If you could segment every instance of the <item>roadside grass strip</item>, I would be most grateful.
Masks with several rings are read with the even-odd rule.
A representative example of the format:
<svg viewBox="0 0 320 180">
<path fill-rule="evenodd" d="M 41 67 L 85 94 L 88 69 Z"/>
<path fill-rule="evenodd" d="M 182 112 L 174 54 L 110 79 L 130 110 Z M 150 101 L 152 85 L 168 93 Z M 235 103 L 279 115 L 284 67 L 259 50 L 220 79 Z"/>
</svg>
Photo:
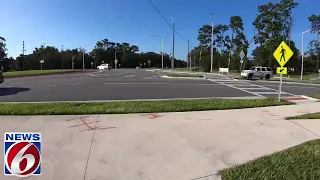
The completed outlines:
<svg viewBox="0 0 320 180">
<path fill-rule="evenodd" d="M 297 120 L 301 119 L 299 120 L 308 119 L 319 119 L 320 121 L 320 112 L 316 112 L 318 113 L 310 113 L 297 116 L 288 117 L 285 119 L 290 120 L 296 119 Z"/>
<path fill-rule="evenodd" d="M 286 105 L 295 104 L 290 102 L 282 100 L 280 103 L 274 98 L 266 98 L 264 99 L 204 99 L 182 100 L 172 100 L 150 101 L 132 101 L 110 102 L 70 102 L 36 103 L 8 103 L 0 104 L 0 115 L 72 115 L 95 114 L 118 114 L 141 113 L 171 112 L 199 111 L 212 110 L 219 110 L 236 109 L 260 107 L 271 106 Z"/>
<path fill-rule="evenodd" d="M 316 94 L 318 95 L 312 95 L 309 97 L 315 98 L 320 100 L 320 94 Z"/>
<path fill-rule="evenodd" d="M 287 149 L 273 154 L 268 156 L 265 156 L 249 162 L 245 164 L 226 169 L 221 172 L 222 180 L 287 180 L 320 179 L 320 140 L 316 139 Z"/>
<path fill-rule="evenodd" d="M 14 77 L 31 76 L 42 75 L 55 74 L 68 73 L 77 72 L 81 70 L 75 70 L 67 69 L 65 70 L 33 70 L 21 71 L 5 72 L 3 74 L 4 77 Z"/>
</svg>

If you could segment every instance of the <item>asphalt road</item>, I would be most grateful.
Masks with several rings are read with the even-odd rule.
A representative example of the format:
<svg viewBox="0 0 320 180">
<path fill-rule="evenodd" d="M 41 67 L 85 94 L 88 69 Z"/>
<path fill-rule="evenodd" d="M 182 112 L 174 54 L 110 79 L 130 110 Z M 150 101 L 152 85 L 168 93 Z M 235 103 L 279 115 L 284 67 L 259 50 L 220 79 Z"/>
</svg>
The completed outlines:
<svg viewBox="0 0 320 180">
<path fill-rule="evenodd" d="M 4 83 L 0 85 L 0 102 L 33 102 L 56 101 L 93 101 L 116 100 L 130 100 L 153 99 L 191 98 L 224 97 L 264 97 L 277 96 L 278 83 L 274 82 L 246 81 L 233 80 L 221 75 L 212 75 L 208 76 L 208 80 L 202 79 L 171 79 L 161 78 L 159 73 L 153 72 L 149 72 L 142 69 L 114 69 L 110 71 L 100 71 L 77 74 L 53 75 L 48 76 L 28 77 L 5 79 Z M 290 84 L 284 83 L 283 88 L 283 96 L 301 95 L 320 94 L 320 85 L 310 85 Z"/>
</svg>

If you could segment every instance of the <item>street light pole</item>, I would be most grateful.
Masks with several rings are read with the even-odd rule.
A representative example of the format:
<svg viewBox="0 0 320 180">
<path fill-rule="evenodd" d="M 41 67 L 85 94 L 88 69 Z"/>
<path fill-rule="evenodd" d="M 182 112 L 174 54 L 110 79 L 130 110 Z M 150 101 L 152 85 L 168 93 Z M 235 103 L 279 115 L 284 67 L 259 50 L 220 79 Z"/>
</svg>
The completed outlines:
<svg viewBox="0 0 320 180">
<path fill-rule="evenodd" d="M 211 13 L 212 19 L 212 26 L 211 41 L 211 65 L 210 72 L 214 71 L 213 70 L 213 34 L 214 36 L 213 31 L 213 13 Z"/>
<path fill-rule="evenodd" d="M 302 52 L 302 56 L 301 67 L 301 74 L 300 79 L 302 80 L 303 79 L 304 65 L 304 34 L 312 30 L 313 29 L 308 29 L 310 30 L 307 30 L 303 32 L 302 33 L 302 50 L 301 48 Z"/>
<path fill-rule="evenodd" d="M 83 48 L 83 71 L 85 68 L 85 52 Z"/>
<path fill-rule="evenodd" d="M 162 45 L 162 50 L 161 54 L 162 62 L 162 70 L 164 67 L 164 39 L 165 38 L 161 37 Z"/>
<path fill-rule="evenodd" d="M 164 66 L 164 38 L 156 35 L 151 35 L 152 37 L 156 37 L 161 39 L 162 46 L 161 44 L 162 48 L 161 46 L 161 51 L 162 65 L 162 70 Z"/>
<path fill-rule="evenodd" d="M 171 66 L 173 71 L 174 67 L 174 58 L 175 44 L 175 24 L 173 19 L 171 16 L 172 23 L 173 35 L 173 39 L 172 46 L 173 44 L 172 51 L 172 59 Z"/>
</svg>

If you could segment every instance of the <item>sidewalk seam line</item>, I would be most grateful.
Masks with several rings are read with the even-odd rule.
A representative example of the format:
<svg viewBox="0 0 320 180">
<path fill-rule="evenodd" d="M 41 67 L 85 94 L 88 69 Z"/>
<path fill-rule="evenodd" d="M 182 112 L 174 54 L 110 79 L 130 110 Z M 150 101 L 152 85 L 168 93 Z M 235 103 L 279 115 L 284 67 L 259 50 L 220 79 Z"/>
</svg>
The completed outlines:
<svg viewBox="0 0 320 180">
<path fill-rule="evenodd" d="M 15 127 L 12 131 L 14 131 L 27 121 L 33 116 L 30 116 L 27 118 L 21 123 Z"/>
<path fill-rule="evenodd" d="M 94 131 L 93 132 L 91 141 L 88 154 L 86 164 L 84 175 L 83 180 L 85 180 L 87 172 L 88 164 L 90 157 L 92 147 L 93 141 L 95 135 L 97 124 L 99 119 L 99 115 L 98 115 L 95 125 Z"/>
<path fill-rule="evenodd" d="M 316 133 L 301 125 L 295 122 L 293 121 L 295 120 L 291 120 L 289 121 L 295 124 L 303 129 L 304 129 L 315 135 L 320 138 L 320 135 L 319 135 Z"/>
<path fill-rule="evenodd" d="M 192 145 L 187 139 L 183 138 L 181 134 L 178 132 L 176 128 L 175 128 L 171 125 L 169 125 L 178 136 L 184 141 L 194 150 L 204 158 L 207 163 L 211 166 L 217 171 L 219 169 L 216 167 L 211 163 L 209 158 L 204 154 Z M 223 161 L 222 162 L 225 164 Z"/>
</svg>

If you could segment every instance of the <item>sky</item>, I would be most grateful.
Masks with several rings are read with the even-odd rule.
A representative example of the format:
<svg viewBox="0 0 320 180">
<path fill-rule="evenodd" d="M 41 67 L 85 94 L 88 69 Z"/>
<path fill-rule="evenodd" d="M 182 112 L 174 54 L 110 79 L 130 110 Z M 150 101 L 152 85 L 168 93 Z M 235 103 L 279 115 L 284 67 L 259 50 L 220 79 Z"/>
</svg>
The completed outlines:
<svg viewBox="0 0 320 180">
<path fill-rule="evenodd" d="M 164 52 L 168 53 L 172 53 L 172 29 L 153 7 L 148 0 L 31 0 L 1 0 L 0 23 L 0 36 L 5 37 L 9 56 L 15 57 L 22 53 L 22 42 L 25 42 L 26 53 L 32 53 L 35 47 L 39 47 L 43 44 L 47 45 L 54 46 L 60 49 L 63 45 L 64 49 L 78 48 L 81 47 L 91 51 L 98 40 L 107 39 L 114 42 L 127 42 L 132 45 L 137 45 L 142 52 L 161 52 L 161 39 L 151 36 L 154 35 L 164 37 Z M 175 56 L 176 58 L 185 60 L 188 50 L 187 40 L 190 40 L 190 49 L 200 43 L 197 40 L 197 34 L 200 27 L 205 24 L 211 24 L 211 13 L 214 13 L 214 24 L 229 24 L 230 16 L 241 16 L 244 23 L 244 32 L 250 42 L 254 33 L 254 27 L 252 23 L 258 13 L 257 6 L 272 2 L 278 2 L 278 0 L 174 0 L 151 0 L 169 22 L 171 22 L 171 16 L 176 24 L 176 30 L 183 38 L 177 35 L 175 39 Z M 319 14 L 320 10 L 320 0 L 295 0 L 300 4 L 293 12 L 294 25 L 292 31 L 292 40 L 295 41 L 297 47 L 301 50 L 301 32 L 310 29 L 310 24 L 307 18 L 312 14 Z M 309 40 L 316 40 L 316 36 L 306 32 L 304 41 L 305 49 Z M 250 53 L 255 46 L 253 43 L 249 50 Z"/>
</svg>

